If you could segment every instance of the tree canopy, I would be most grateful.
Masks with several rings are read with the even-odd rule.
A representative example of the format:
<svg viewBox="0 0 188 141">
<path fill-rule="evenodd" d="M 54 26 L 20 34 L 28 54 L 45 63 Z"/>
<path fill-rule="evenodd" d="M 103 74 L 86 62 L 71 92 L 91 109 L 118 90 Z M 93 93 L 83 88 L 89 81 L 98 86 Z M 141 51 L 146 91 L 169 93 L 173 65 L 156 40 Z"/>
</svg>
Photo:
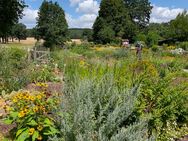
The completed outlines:
<svg viewBox="0 0 188 141">
<path fill-rule="evenodd" d="M 7 41 L 6 37 L 7 39 L 8 34 L 13 26 L 17 23 L 18 23 L 19 18 L 22 18 L 23 14 L 24 13 L 22 13 L 25 6 L 26 6 L 23 0 L 0 0 L 0 37 L 4 38 L 3 39 L 3 42 L 6 42 Z"/>
<path fill-rule="evenodd" d="M 54 45 L 62 45 L 65 40 L 67 39 L 68 25 L 65 18 L 65 14 L 63 9 L 61 8 L 57 2 L 53 3 L 52 1 L 48 1 L 44 0 L 39 10 L 38 15 L 37 23 L 37 27 L 39 34 L 40 38 L 41 38 L 45 40 L 45 44 L 43 44 L 47 47 L 51 47 Z"/>
<path fill-rule="evenodd" d="M 171 36 L 176 39 L 180 41 L 187 41 L 188 39 L 188 13 L 187 11 L 183 11 L 183 12 L 177 15 L 176 19 L 175 19 L 170 22 Z"/>
<path fill-rule="evenodd" d="M 152 7 L 149 1 L 147 0 L 102 0 L 100 6 L 99 15 L 96 19 L 93 26 L 93 30 L 94 32 L 93 37 L 95 41 L 96 42 L 103 43 L 107 43 L 111 42 L 116 41 L 122 38 L 129 38 L 131 41 L 133 38 L 139 30 L 140 29 L 144 27 L 149 23 L 150 15 Z"/>
<path fill-rule="evenodd" d="M 27 33 L 26 26 L 24 24 L 20 23 L 15 25 L 14 25 L 12 29 L 12 35 L 18 39 L 20 43 L 21 38 L 22 39 L 25 39 L 27 37 Z"/>
</svg>

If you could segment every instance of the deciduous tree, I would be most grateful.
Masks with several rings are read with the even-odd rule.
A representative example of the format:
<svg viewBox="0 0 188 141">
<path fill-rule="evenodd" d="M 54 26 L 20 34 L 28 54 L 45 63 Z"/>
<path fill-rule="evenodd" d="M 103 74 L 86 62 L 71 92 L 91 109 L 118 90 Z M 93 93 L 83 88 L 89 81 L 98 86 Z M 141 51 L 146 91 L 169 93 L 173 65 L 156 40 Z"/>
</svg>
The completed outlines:
<svg viewBox="0 0 188 141">
<path fill-rule="evenodd" d="M 13 26 L 18 22 L 19 18 L 22 18 L 23 14 L 23 10 L 26 5 L 25 6 L 24 0 L 0 0 L 0 35 L 2 39 L 2 42 L 6 43 L 7 42 L 8 34 L 10 31 L 12 27 Z"/>
<path fill-rule="evenodd" d="M 19 41 L 19 43 L 21 39 L 25 39 L 27 37 L 27 33 L 26 26 L 24 24 L 20 23 L 18 25 L 17 23 L 14 27 L 13 25 L 12 32 L 13 36 L 17 38 Z"/>
<path fill-rule="evenodd" d="M 37 27 L 40 37 L 45 40 L 45 41 L 44 45 L 47 47 L 51 47 L 55 45 L 62 45 L 65 40 L 66 42 L 68 30 L 68 26 L 65 18 L 65 14 L 63 9 L 61 8 L 57 2 L 53 3 L 52 1 L 43 1 L 43 2 L 39 10 L 39 14 L 38 12 L 39 17 L 37 20 Z"/>
<path fill-rule="evenodd" d="M 134 36 L 139 32 L 139 30 L 146 26 L 149 22 L 152 6 L 151 6 L 149 1 L 147 0 L 102 0 L 100 6 L 99 15 L 96 20 L 93 26 L 94 35 L 93 33 L 94 41 L 97 42 L 102 43 L 106 43 L 113 42 L 114 39 L 127 38 L 131 41 L 132 41 Z M 109 35 L 107 39 L 105 36 L 99 37 L 100 34 L 101 36 L 101 30 L 102 32 L 106 30 L 106 28 L 110 28 L 111 33 L 115 32 L 114 33 L 114 38 L 112 35 L 113 40 L 109 39 Z M 109 30 L 108 33 L 110 33 Z"/>
</svg>

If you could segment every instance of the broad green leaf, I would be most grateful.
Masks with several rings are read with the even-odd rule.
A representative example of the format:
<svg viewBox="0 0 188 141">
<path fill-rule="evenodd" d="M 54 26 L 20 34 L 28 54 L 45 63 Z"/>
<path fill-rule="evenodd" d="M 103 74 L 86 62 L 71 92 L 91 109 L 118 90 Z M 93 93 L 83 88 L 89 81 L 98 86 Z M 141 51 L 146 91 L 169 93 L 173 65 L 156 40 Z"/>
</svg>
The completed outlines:
<svg viewBox="0 0 188 141">
<path fill-rule="evenodd" d="M 28 129 L 24 131 L 18 136 L 19 137 L 15 140 L 18 141 L 25 141 L 28 137 L 29 139 L 29 129 Z"/>
<path fill-rule="evenodd" d="M 12 124 L 14 120 L 12 119 L 6 118 L 8 119 L 4 119 L 3 122 L 3 123 L 8 124 Z"/>
<path fill-rule="evenodd" d="M 35 141 L 39 136 L 39 132 L 37 131 L 36 130 L 32 136 L 32 141 Z"/>
<path fill-rule="evenodd" d="M 27 125 L 34 126 L 38 125 L 38 124 L 35 120 L 31 120 L 28 124 L 27 122 Z"/>
<path fill-rule="evenodd" d="M 18 137 L 23 131 L 27 129 L 28 128 L 21 128 L 23 129 L 19 129 L 16 133 L 16 137 Z"/>
<path fill-rule="evenodd" d="M 14 119 L 17 118 L 18 114 L 18 112 L 10 112 L 10 116 Z"/>
<path fill-rule="evenodd" d="M 9 139 L 8 138 L 4 138 L 3 141 L 9 141 Z"/>
<path fill-rule="evenodd" d="M 44 123 L 47 125 L 53 125 L 53 122 L 48 119 L 49 118 L 45 118 Z"/>
<path fill-rule="evenodd" d="M 52 133 L 52 134 L 56 134 L 60 132 L 55 128 L 51 126 L 50 125 L 50 129 Z"/>
<path fill-rule="evenodd" d="M 51 126 L 50 125 L 49 130 L 48 130 L 42 134 L 46 135 L 54 135 L 59 133 L 59 131 L 55 128 Z"/>
</svg>

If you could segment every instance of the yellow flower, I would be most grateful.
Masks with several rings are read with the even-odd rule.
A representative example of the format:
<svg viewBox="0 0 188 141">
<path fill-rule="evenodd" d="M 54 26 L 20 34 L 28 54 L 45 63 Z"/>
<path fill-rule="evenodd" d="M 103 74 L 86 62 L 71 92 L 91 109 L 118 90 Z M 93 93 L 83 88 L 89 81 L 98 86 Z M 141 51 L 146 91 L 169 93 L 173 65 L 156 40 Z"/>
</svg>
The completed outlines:
<svg viewBox="0 0 188 141">
<path fill-rule="evenodd" d="M 30 128 L 29 131 L 29 135 L 33 135 L 33 134 L 35 130 L 34 128 Z"/>
<path fill-rule="evenodd" d="M 18 100 L 15 98 L 13 98 L 13 102 L 16 103 L 17 103 Z"/>
<path fill-rule="evenodd" d="M 29 110 L 26 108 L 23 110 L 25 113 L 28 113 Z"/>
<path fill-rule="evenodd" d="M 43 128 L 40 124 L 37 128 L 38 131 L 42 131 Z"/>
<path fill-rule="evenodd" d="M 10 111 L 11 109 L 11 107 L 7 105 L 4 107 L 6 111 Z"/>
<path fill-rule="evenodd" d="M 38 106 L 35 106 L 33 109 L 33 110 L 35 113 L 38 112 L 39 109 Z"/>
<path fill-rule="evenodd" d="M 35 96 L 38 98 L 36 99 L 40 99 L 38 100 L 42 99 L 42 96 L 40 95 Z"/>
<path fill-rule="evenodd" d="M 44 113 L 45 111 L 46 110 L 44 106 L 40 106 L 40 111 L 41 109 Z"/>
<path fill-rule="evenodd" d="M 33 101 L 35 100 L 35 97 L 34 96 L 30 96 L 30 100 Z"/>
<path fill-rule="evenodd" d="M 40 134 L 37 139 L 38 140 L 42 140 L 42 136 Z"/>
<path fill-rule="evenodd" d="M 36 83 L 36 86 L 43 87 L 47 87 L 49 86 L 45 83 L 41 83 L 40 82 Z"/>
<path fill-rule="evenodd" d="M 21 118 L 25 116 L 25 112 L 24 111 L 20 111 L 22 112 L 19 112 L 18 117 L 20 117 Z"/>
<path fill-rule="evenodd" d="M 85 63 L 82 59 L 80 62 L 80 66 L 81 64 L 82 66 L 86 64 Z"/>
</svg>

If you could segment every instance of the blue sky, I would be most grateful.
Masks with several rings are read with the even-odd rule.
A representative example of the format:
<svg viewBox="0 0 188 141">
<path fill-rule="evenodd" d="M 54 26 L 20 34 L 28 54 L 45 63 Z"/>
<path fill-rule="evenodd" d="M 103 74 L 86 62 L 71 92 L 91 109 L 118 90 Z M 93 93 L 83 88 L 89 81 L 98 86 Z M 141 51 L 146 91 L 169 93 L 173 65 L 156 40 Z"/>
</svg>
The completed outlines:
<svg viewBox="0 0 188 141">
<path fill-rule="evenodd" d="M 70 28 L 91 28 L 97 16 L 99 8 L 100 2 L 102 0 L 53 0 L 54 2 L 56 1 L 61 5 L 64 10 L 66 14 L 66 18 Z M 167 22 L 176 17 L 178 13 L 182 12 L 184 9 L 188 9 L 188 0 L 150 0 L 150 1 L 154 7 L 153 6 L 150 22 L 155 22 L 159 23 L 163 22 Z M 24 12 L 25 16 L 19 21 L 25 24 L 29 28 L 35 27 L 36 23 L 37 13 L 40 6 L 43 0 L 25 0 L 25 1 L 28 6 L 28 7 L 24 9 Z"/>
</svg>

